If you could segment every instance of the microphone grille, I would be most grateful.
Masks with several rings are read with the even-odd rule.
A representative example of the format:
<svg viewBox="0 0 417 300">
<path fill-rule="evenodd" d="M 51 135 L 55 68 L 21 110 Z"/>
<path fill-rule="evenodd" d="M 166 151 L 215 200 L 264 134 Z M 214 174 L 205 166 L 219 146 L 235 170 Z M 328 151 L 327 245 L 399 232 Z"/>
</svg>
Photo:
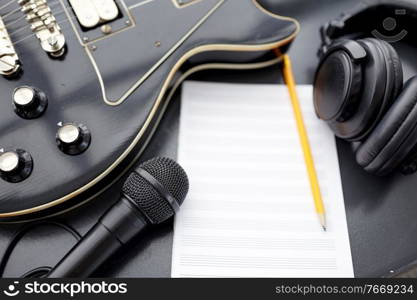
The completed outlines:
<svg viewBox="0 0 417 300">
<path fill-rule="evenodd" d="M 175 212 L 169 203 L 155 188 L 152 184 L 136 172 L 133 172 L 128 178 L 123 187 L 123 193 L 129 197 L 146 215 L 150 219 L 152 223 L 157 224 L 161 223 L 173 216 Z M 179 205 L 182 204 L 188 192 L 189 186 L 188 178 L 185 172 L 179 164 L 168 158 L 155 158 L 141 164 L 138 168 L 146 171 L 151 175 L 175 198 Z"/>
<path fill-rule="evenodd" d="M 161 183 L 168 191 L 178 202 L 179 205 L 181 205 L 186 197 L 189 189 L 189 182 L 188 177 L 186 173 L 182 167 L 175 161 L 169 158 L 158 157 L 145 162 L 139 167 L 145 170 Z"/>
</svg>

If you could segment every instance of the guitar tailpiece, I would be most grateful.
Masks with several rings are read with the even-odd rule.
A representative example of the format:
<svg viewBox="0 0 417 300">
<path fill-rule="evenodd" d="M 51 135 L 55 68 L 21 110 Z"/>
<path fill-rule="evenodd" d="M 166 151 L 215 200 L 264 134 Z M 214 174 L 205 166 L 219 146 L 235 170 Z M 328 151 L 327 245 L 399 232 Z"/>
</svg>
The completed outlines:
<svg viewBox="0 0 417 300">
<path fill-rule="evenodd" d="M 63 55 L 65 51 L 65 45 L 66 43 L 65 38 L 46 0 L 18 0 L 18 4 L 22 7 L 21 11 L 26 15 L 26 19 L 31 26 L 31 29 L 39 40 L 43 50 L 53 57 L 59 57 Z"/>
</svg>

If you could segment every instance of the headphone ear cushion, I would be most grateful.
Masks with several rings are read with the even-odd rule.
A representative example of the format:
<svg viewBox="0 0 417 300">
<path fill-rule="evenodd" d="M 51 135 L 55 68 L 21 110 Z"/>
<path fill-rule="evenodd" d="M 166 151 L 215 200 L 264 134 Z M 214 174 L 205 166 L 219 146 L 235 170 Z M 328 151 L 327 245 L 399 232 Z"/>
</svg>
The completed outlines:
<svg viewBox="0 0 417 300">
<path fill-rule="evenodd" d="M 384 175 L 389 173 L 399 166 L 407 157 L 417 144 L 417 76 L 407 82 L 401 94 L 372 133 L 358 149 L 356 155 L 356 161 L 367 171 L 379 175 Z"/>
<path fill-rule="evenodd" d="M 391 96 L 393 100 L 398 97 L 403 87 L 403 70 L 401 61 L 399 56 L 397 52 L 393 47 L 392 45 L 385 41 L 381 40 L 376 40 L 386 51 L 388 62 L 390 65 L 389 71 L 391 71 L 393 76 L 393 81 L 392 96 Z"/>
</svg>

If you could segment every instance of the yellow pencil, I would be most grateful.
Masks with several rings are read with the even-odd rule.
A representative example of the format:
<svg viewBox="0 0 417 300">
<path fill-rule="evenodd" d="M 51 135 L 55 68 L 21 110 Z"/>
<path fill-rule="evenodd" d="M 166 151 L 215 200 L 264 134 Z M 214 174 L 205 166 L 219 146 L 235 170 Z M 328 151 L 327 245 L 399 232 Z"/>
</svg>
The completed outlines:
<svg viewBox="0 0 417 300">
<path fill-rule="evenodd" d="M 310 145 L 302 114 L 298 96 L 296 90 L 296 85 L 292 69 L 291 61 L 288 55 L 283 55 L 283 69 L 284 79 L 288 87 L 296 121 L 298 131 L 306 165 L 317 214 L 321 225 L 326 232 L 326 216 L 325 209 L 320 189 L 317 175 Z"/>
</svg>

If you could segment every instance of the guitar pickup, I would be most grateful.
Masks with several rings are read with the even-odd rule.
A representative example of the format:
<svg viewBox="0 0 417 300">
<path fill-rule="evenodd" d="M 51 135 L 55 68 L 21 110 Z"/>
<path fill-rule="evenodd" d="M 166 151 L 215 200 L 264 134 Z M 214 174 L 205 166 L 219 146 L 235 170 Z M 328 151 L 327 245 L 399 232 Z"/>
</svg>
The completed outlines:
<svg viewBox="0 0 417 300">
<path fill-rule="evenodd" d="M 102 24 L 115 20 L 119 17 L 119 9 L 117 5 L 114 0 L 69 0 L 72 7 L 79 22 L 84 29 L 90 29 Z"/>
<path fill-rule="evenodd" d="M 18 0 L 18 3 L 21 7 L 21 11 L 26 15 L 26 19 L 30 25 L 32 31 L 33 31 L 40 42 L 42 49 L 53 57 L 59 57 L 63 55 L 65 51 L 65 45 L 66 43 L 65 38 L 46 0 Z"/>
<path fill-rule="evenodd" d="M 4 23 L 0 17 L 0 74 L 4 76 L 11 76 L 17 73 L 20 68 L 20 64 L 18 56 L 11 41 L 10 37 Z"/>
<path fill-rule="evenodd" d="M 182 8 L 186 6 L 191 5 L 200 1 L 202 0 L 173 0 L 174 4 L 179 8 Z"/>
</svg>

